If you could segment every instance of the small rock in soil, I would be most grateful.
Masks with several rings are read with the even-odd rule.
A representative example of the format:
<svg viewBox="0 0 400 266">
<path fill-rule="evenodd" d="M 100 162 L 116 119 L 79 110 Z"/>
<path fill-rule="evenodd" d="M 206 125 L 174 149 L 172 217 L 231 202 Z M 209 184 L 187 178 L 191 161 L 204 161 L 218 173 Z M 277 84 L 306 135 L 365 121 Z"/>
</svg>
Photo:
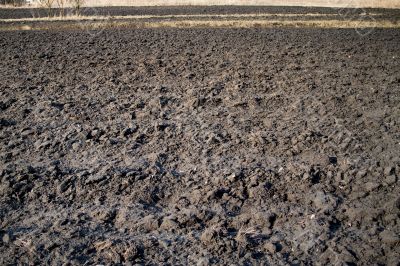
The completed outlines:
<svg viewBox="0 0 400 266">
<path fill-rule="evenodd" d="M 367 182 L 365 185 L 365 187 L 366 191 L 370 192 L 375 190 L 375 189 L 379 188 L 380 184 L 379 184 L 375 182 Z"/>
<path fill-rule="evenodd" d="M 11 240 L 10 234 L 9 233 L 5 233 L 2 238 L 2 240 L 4 244 L 8 244 Z"/>
<path fill-rule="evenodd" d="M 400 242 L 400 238 L 399 234 L 397 234 L 393 232 L 388 230 L 384 230 L 384 231 L 379 234 L 379 235 L 383 242 L 390 245 L 394 245 L 399 243 Z"/>
<path fill-rule="evenodd" d="M 164 217 L 164 218 L 160 226 L 160 229 L 166 230 L 170 230 L 177 229 L 179 225 L 178 224 L 177 222 L 176 222 L 174 217 Z"/>
<path fill-rule="evenodd" d="M 387 176 L 393 175 L 394 173 L 394 168 L 392 167 L 386 167 L 384 170 L 384 174 Z"/>
<path fill-rule="evenodd" d="M 385 178 L 385 182 L 389 185 L 391 185 L 395 184 L 397 180 L 395 175 L 390 175 Z"/>
<path fill-rule="evenodd" d="M 264 244 L 264 248 L 268 253 L 273 254 L 277 252 L 277 247 L 274 243 L 268 242 Z"/>
</svg>

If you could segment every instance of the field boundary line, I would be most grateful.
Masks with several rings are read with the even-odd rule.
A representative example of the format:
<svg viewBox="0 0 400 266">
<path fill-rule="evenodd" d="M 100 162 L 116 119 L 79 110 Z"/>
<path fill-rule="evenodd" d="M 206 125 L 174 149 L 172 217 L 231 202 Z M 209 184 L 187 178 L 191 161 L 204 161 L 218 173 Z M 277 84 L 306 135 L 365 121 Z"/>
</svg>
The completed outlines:
<svg viewBox="0 0 400 266">
<path fill-rule="evenodd" d="M 101 29 L 124 28 L 272 28 L 277 27 L 312 28 L 356 28 L 400 28 L 400 23 L 386 20 L 385 21 L 341 20 L 255 20 L 181 20 L 179 21 L 157 21 L 153 22 L 139 21 L 94 21 L 84 24 L 85 29 Z M 66 22 L 58 23 L 57 22 L 37 25 L 0 25 L 0 31 L 34 30 L 54 30 L 83 29 L 82 24 L 72 21 L 70 23 Z"/>
<path fill-rule="evenodd" d="M 299 13 L 293 14 L 287 14 L 279 13 L 275 14 L 271 13 L 255 13 L 253 14 L 204 14 L 182 15 L 138 15 L 116 16 L 72 16 L 58 17 L 60 16 L 52 17 L 42 17 L 22 18 L 0 19 L 0 22 L 25 22 L 48 21 L 53 21 L 84 20 L 102 20 L 111 19 L 115 20 L 136 19 L 163 19 L 186 18 L 226 18 L 267 17 L 334 17 L 339 15 L 333 14 L 309 13 L 303 14 Z M 377 13 L 371 13 L 367 16 L 378 16 L 383 14 Z M 362 17 L 366 15 L 361 15 L 358 17 Z"/>
</svg>

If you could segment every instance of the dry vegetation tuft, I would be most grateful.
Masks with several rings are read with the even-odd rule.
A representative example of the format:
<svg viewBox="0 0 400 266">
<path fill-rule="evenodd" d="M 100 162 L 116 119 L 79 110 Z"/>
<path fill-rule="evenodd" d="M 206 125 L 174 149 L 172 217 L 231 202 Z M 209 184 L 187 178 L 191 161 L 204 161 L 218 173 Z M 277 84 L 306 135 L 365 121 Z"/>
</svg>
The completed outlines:
<svg viewBox="0 0 400 266">
<path fill-rule="evenodd" d="M 348 1 L 342 0 L 306 0 L 302 1 L 296 0 L 288 0 L 284 1 L 272 0 L 217 0 L 213 1 L 207 0 L 87 0 L 87 5 L 90 6 L 156 6 L 179 5 L 264 5 L 287 6 L 311 6 L 334 7 L 372 7 L 395 8 L 400 8 L 400 1 L 396 0 L 352 0 Z"/>
<path fill-rule="evenodd" d="M 86 29 L 99 29 L 122 28 L 262 28 L 285 27 L 312 28 L 354 28 L 358 29 L 367 28 L 400 28 L 400 23 L 386 20 L 382 21 L 354 21 L 332 20 L 232 20 L 191 20 L 169 21 L 158 21 L 150 22 L 134 20 L 130 21 L 106 20 L 94 20 L 84 23 Z M 28 25 L 26 24 L 19 26 L 12 24 L 1 24 L 0 31 L 27 30 L 78 29 L 82 29 L 81 18 L 77 18 L 69 21 L 64 21 L 61 19 L 49 19 L 48 23 L 44 23 Z"/>
<path fill-rule="evenodd" d="M 356 8 L 361 7 L 384 8 L 400 8 L 400 0 L 347 0 L 349 1 L 341 0 L 302 0 L 304 1 L 296 0 L 288 0 L 284 1 L 272 0 L 219 0 L 212 1 L 208 0 L 85 0 L 84 6 L 92 7 L 109 6 L 166 6 L 189 5 L 202 5 L 206 6 L 221 5 L 233 5 L 256 6 L 305 6 L 328 7 L 354 7 Z M 67 0 L 65 0 L 65 6 L 70 7 L 74 5 Z M 15 6 L 9 5 L 4 6 L 0 5 L 0 8 L 15 8 Z M 59 6 L 54 3 L 53 7 Z M 42 0 L 36 0 L 40 2 Z"/>
<path fill-rule="evenodd" d="M 244 19 L 254 19 L 262 21 L 273 18 L 279 18 L 288 19 L 295 17 L 312 17 L 312 21 L 315 21 L 315 18 L 319 18 L 336 17 L 337 14 L 308 13 L 306 14 L 285 14 L 257 13 L 259 14 L 253 13 L 255 14 L 204 14 L 182 15 L 137 15 L 115 16 L 82 16 L 71 14 L 66 15 L 68 16 L 37 17 L 29 18 L 5 19 L 0 19 L 0 22 L 28 22 L 51 21 L 74 20 L 111 20 L 115 21 L 122 20 L 135 20 L 154 19 L 171 20 L 185 18 L 188 20 L 197 19 L 208 19 L 212 18 L 229 19 L 233 19 L 237 20 Z M 367 15 L 370 18 L 372 18 L 383 15 L 379 13 L 371 13 Z"/>
</svg>

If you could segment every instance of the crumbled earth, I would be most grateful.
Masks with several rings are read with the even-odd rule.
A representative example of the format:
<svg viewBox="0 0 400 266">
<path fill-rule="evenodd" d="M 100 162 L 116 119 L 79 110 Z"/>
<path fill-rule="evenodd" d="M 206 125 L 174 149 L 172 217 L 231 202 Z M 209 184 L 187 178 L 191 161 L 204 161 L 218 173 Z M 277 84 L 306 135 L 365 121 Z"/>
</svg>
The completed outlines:
<svg viewBox="0 0 400 266">
<path fill-rule="evenodd" d="M 327 265 L 396 265 L 400 259 L 400 190 L 398 184 L 400 169 L 400 31 L 377 29 L 363 37 L 352 29 L 287 29 L 162 29 L 108 30 L 91 34 L 81 31 L 2 32 L 0 39 L 0 264 L 81 264 L 252 265 L 256 264 Z"/>
</svg>

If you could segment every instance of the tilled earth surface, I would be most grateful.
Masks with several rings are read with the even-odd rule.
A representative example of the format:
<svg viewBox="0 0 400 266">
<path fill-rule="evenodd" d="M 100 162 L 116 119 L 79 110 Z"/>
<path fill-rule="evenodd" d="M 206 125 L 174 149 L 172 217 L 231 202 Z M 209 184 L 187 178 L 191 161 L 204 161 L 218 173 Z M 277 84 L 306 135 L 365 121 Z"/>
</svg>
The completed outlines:
<svg viewBox="0 0 400 266">
<path fill-rule="evenodd" d="M 377 30 L 363 38 L 353 30 L 290 29 L 140 29 L 104 31 L 93 37 L 85 32 L 9 32 L 0 34 L 0 264 L 168 264 L 172 265 L 335 264 L 396 265 L 400 259 L 399 237 L 400 191 L 398 184 L 400 165 L 400 30 Z"/>
</svg>

